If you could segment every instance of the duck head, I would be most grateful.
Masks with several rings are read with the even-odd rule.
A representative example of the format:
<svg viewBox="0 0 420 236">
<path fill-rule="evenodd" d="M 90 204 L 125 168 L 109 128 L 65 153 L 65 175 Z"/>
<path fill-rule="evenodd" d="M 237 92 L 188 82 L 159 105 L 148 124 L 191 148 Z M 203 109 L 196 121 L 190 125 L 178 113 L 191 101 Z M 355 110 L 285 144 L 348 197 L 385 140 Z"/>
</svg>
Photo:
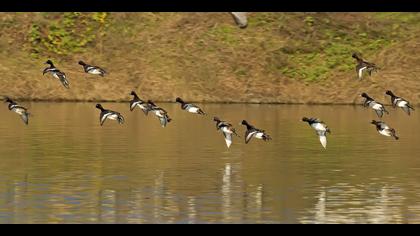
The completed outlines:
<svg viewBox="0 0 420 236">
<path fill-rule="evenodd" d="M 135 91 L 131 91 L 130 95 L 137 97 L 137 95 Z"/>
<path fill-rule="evenodd" d="M 95 106 L 97 109 L 104 110 L 101 104 L 96 104 L 96 106 Z"/>
<path fill-rule="evenodd" d="M 78 64 L 84 66 L 86 65 L 86 63 L 82 61 L 79 61 Z"/>
<path fill-rule="evenodd" d="M 365 98 L 369 97 L 366 93 L 362 93 L 360 96 Z"/>
<path fill-rule="evenodd" d="M 46 61 L 45 64 L 50 64 L 48 65 L 53 66 L 53 63 L 50 59 Z"/>
<path fill-rule="evenodd" d="M 184 101 L 179 97 L 177 97 L 176 100 L 176 102 L 180 103 L 184 103 Z"/>
<path fill-rule="evenodd" d="M 4 102 L 7 103 L 12 103 L 13 101 L 8 97 L 3 98 L 5 99 Z"/>
<path fill-rule="evenodd" d="M 378 121 L 374 120 L 373 121 L 372 119 L 371 124 L 376 125 L 378 124 Z"/>
<path fill-rule="evenodd" d="M 352 57 L 358 60 L 361 60 L 361 56 L 357 53 L 355 51 L 352 55 Z"/>
<path fill-rule="evenodd" d="M 302 120 L 304 122 L 309 122 L 309 119 L 307 117 L 303 117 Z"/>
<path fill-rule="evenodd" d="M 217 122 L 220 122 L 220 119 L 218 117 L 214 117 L 213 120 Z"/>
<path fill-rule="evenodd" d="M 388 90 L 387 90 L 385 94 L 392 96 L 395 96 L 392 91 Z"/>
</svg>

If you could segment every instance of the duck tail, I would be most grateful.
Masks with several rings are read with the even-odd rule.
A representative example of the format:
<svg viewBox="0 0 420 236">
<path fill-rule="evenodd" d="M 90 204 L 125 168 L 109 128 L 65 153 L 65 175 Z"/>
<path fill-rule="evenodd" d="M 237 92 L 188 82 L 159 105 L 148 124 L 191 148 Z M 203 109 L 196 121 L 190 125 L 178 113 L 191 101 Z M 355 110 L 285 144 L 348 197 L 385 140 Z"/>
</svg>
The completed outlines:
<svg viewBox="0 0 420 236">
<path fill-rule="evenodd" d="M 414 111 L 415 110 L 411 105 L 407 104 L 408 108 L 412 109 Z"/>
<path fill-rule="evenodd" d="M 119 114 L 118 119 L 119 124 L 124 124 L 124 120 L 125 121 L 123 116 L 121 114 L 120 116 Z"/>
<path fill-rule="evenodd" d="M 266 141 L 272 140 L 271 136 L 267 135 L 269 134 L 264 134 L 263 138 L 265 142 Z"/>
</svg>

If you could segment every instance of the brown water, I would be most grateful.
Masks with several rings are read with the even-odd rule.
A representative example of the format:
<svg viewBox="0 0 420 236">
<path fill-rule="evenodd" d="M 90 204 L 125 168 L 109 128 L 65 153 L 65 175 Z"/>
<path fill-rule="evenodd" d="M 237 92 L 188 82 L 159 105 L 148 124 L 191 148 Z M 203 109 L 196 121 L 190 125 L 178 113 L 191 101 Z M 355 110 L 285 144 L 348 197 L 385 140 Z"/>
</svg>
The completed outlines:
<svg viewBox="0 0 420 236">
<path fill-rule="evenodd" d="M 233 105 L 205 104 L 201 106 L 211 115 L 203 117 L 184 112 L 176 104 L 161 104 L 174 120 L 165 128 L 161 128 L 157 119 L 152 115 L 146 118 L 141 111 L 129 112 L 127 104 L 104 104 L 104 107 L 121 112 L 126 117 L 126 123 L 122 126 L 108 120 L 103 128 L 99 126 L 99 112 L 92 103 L 32 103 L 27 105 L 33 114 L 29 126 L 25 127 L 19 117 L 3 107 L 0 125 L 0 223 L 420 223 L 420 135 L 419 131 L 420 117 L 416 112 L 410 117 L 397 109 L 383 119 L 394 127 L 401 139 L 398 141 L 379 135 L 369 122 L 377 117 L 372 110 L 351 106 Z M 226 148 L 222 134 L 216 131 L 214 122 L 210 118 L 214 115 L 232 122 L 243 137 L 244 127 L 237 124 L 244 118 L 257 127 L 265 130 L 274 138 L 270 143 L 255 139 L 245 146 L 243 139 L 235 139 L 230 149 Z M 331 128 L 332 134 L 328 139 L 327 150 L 323 150 L 313 130 L 300 120 L 303 116 L 314 116 L 323 119 Z"/>
</svg>

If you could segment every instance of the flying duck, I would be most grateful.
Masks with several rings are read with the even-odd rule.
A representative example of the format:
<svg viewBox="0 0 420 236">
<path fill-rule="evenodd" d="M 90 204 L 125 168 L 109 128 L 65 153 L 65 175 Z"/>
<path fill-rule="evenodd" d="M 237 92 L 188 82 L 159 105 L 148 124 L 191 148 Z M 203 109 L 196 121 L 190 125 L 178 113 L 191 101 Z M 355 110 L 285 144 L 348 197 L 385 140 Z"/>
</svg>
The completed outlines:
<svg viewBox="0 0 420 236">
<path fill-rule="evenodd" d="M 24 107 L 19 105 L 15 102 L 10 99 L 11 98 L 6 97 L 5 99 L 5 103 L 9 103 L 8 108 L 9 110 L 14 112 L 20 115 L 21 118 L 26 125 L 28 125 L 29 113 L 27 112 L 27 108 Z"/>
<path fill-rule="evenodd" d="M 181 98 L 177 97 L 176 100 L 176 102 L 180 103 L 182 109 L 188 111 L 188 112 L 203 115 L 205 115 L 205 113 L 202 109 L 197 106 L 190 103 L 185 103 Z"/>
<path fill-rule="evenodd" d="M 247 16 L 247 12 L 230 12 L 230 13 L 233 17 L 235 21 L 235 22 L 239 27 L 243 29 L 247 27 L 248 25 Z"/>
<path fill-rule="evenodd" d="M 327 133 L 331 134 L 331 132 L 328 126 L 322 121 L 316 118 L 311 118 L 303 117 L 302 120 L 303 122 L 307 122 L 316 132 L 319 137 L 320 142 L 325 149 L 326 149 L 327 141 L 326 135 Z"/>
<path fill-rule="evenodd" d="M 50 73 L 57 79 L 59 79 L 65 88 L 69 89 L 69 83 L 64 72 L 62 72 L 56 68 L 51 60 L 46 60 L 48 61 L 44 64 L 49 64 L 50 66 L 44 69 L 43 74 L 44 76 L 46 73 Z"/>
<path fill-rule="evenodd" d="M 247 130 L 245 134 L 245 141 L 246 145 L 253 137 L 260 139 L 262 139 L 265 141 L 271 140 L 271 137 L 267 134 L 266 134 L 264 130 L 262 130 L 258 129 L 251 125 L 245 120 L 243 120 L 241 124 L 246 126 L 247 128 Z"/>
<path fill-rule="evenodd" d="M 168 114 L 164 109 L 159 107 L 150 100 L 148 100 L 148 103 L 150 107 L 150 111 L 154 113 L 159 119 L 162 127 L 166 127 L 167 123 L 168 123 L 173 119 L 169 118 Z"/>
<path fill-rule="evenodd" d="M 363 78 L 363 71 L 365 70 L 368 72 L 369 76 L 373 73 L 371 72 L 375 72 L 380 68 L 373 63 L 368 62 L 363 60 L 359 54 L 358 53 L 354 53 L 353 52 L 352 57 L 356 59 L 357 63 L 356 67 L 356 71 L 358 75 L 358 78 L 361 79 Z"/>
<path fill-rule="evenodd" d="M 381 135 L 388 136 L 388 137 L 391 136 L 398 140 L 399 138 L 400 137 L 396 136 L 396 133 L 394 129 L 389 127 L 388 125 L 381 121 L 372 120 L 371 124 L 373 124 L 375 125 L 377 130 Z"/>
<path fill-rule="evenodd" d="M 240 137 L 236 132 L 236 131 L 231 124 L 226 122 L 227 121 L 221 121 L 218 117 L 214 117 L 214 121 L 216 122 L 216 129 L 222 131 L 223 134 L 228 148 L 231 146 L 232 142 L 232 134 L 236 135 L 236 136 Z"/>
<path fill-rule="evenodd" d="M 89 65 L 82 61 L 81 62 L 80 60 L 78 64 L 83 66 L 85 72 L 91 74 L 95 75 L 99 75 L 103 78 L 106 73 L 107 72 L 103 69 L 97 66 L 95 66 Z"/>
<path fill-rule="evenodd" d="M 123 124 L 124 122 L 124 118 L 120 113 L 113 111 L 104 109 L 101 104 L 97 104 L 96 107 L 96 108 L 101 110 L 100 117 L 100 125 L 103 126 L 104 122 L 108 119 L 113 120 L 117 120 L 119 124 Z"/>
<path fill-rule="evenodd" d="M 363 104 L 364 107 L 370 107 L 375 111 L 378 116 L 378 117 L 382 118 L 382 117 L 384 113 L 389 114 L 389 112 L 385 109 L 384 105 L 380 103 L 375 101 L 375 100 L 365 93 L 362 93 L 361 96 L 365 98 L 365 100 Z"/>
<path fill-rule="evenodd" d="M 139 107 L 144 113 L 147 117 L 149 111 L 151 110 L 151 105 L 146 102 L 140 99 L 136 93 L 137 92 L 133 91 L 129 94 L 135 97 L 130 101 L 130 111 L 132 111 L 137 107 Z"/>
<path fill-rule="evenodd" d="M 391 96 L 391 101 L 393 108 L 399 107 L 405 112 L 409 115 L 411 114 L 410 109 L 413 110 L 415 109 L 410 105 L 408 101 L 403 98 L 397 96 L 391 91 L 389 90 L 385 93 L 390 96 Z"/>
</svg>

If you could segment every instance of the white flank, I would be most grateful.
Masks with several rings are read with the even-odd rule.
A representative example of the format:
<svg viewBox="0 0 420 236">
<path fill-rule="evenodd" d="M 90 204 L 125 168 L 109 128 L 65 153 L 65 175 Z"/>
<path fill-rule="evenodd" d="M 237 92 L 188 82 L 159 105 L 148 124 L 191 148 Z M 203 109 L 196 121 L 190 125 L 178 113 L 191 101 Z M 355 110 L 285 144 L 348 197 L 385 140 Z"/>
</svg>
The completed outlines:
<svg viewBox="0 0 420 236">
<path fill-rule="evenodd" d="M 233 132 L 226 127 L 223 127 L 221 130 L 225 133 L 232 134 Z"/>
<path fill-rule="evenodd" d="M 192 107 L 188 109 L 188 112 L 194 113 L 198 113 L 199 109 L 200 108 L 194 107 Z"/>
<path fill-rule="evenodd" d="M 380 104 L 376 104 L 371 107 L 375 110 L 382 110 L 382 105 Z"/>
<path fill-rule="evenodd" d="M 397 104 L 398 107 L 403 107 L 407 106 L 408 103 L 405 101 L 399 101 Z"/>
<path fill-rule="evenodd" d="M 92 69 L 94 70 L 91 70 L 87 73 L 98 75 L 103 73 L 98 69 Z"/>
<path fill-rule="evenodd" d="M 379 133 L 385 136 L 391 136 L 391 135 L 388 129 L 384 129 L 380 131 L 379 132 Z"/>
<path fill-rule="evenodd" d="M 312 127 L 316 130 L 319 131 L 326 131 L 326 128 L 323 124 L 319 123 L 315 123 L 313 125 L 312 123 Z"/>
<path fill-rule="evenodd" d="M 265 133 L 259 132 L 255 135 L 255 138 L 262 139 L 264 134 Z"/>
</svg>

